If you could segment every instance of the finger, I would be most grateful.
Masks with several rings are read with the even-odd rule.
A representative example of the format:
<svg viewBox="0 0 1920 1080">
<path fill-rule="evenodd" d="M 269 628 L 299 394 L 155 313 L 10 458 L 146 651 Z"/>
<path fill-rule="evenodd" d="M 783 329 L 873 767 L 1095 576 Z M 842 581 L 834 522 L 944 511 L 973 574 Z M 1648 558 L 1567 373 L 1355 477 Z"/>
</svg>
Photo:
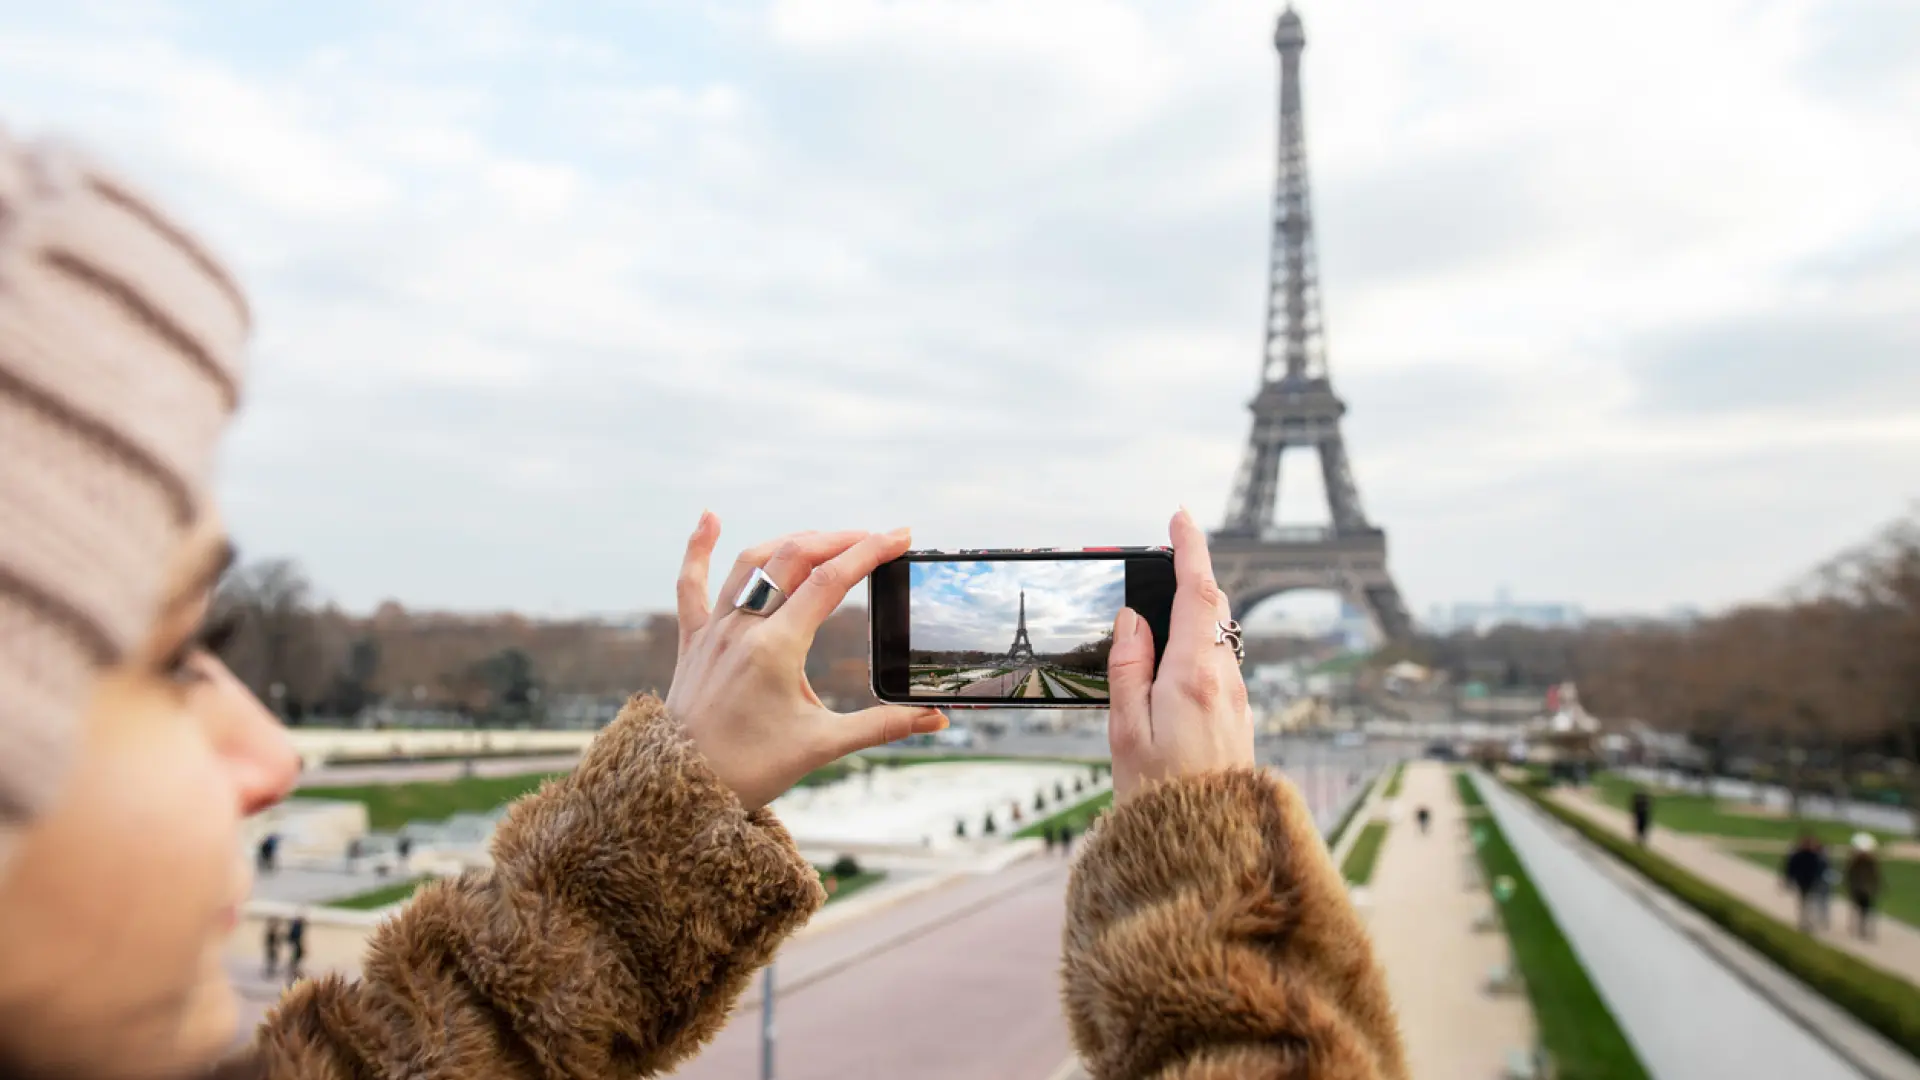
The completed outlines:
<svg viewBox="0 0 1920 1080">
<path fill-rule="evenodd" d="M 764 565 L 765 572 L 790 598 L 816 566 L 841 554 L 872 534 L 862 531 L 848 531 L 789 540 L 778 547 Z"/>
<path fill-rule="evenodd" d="M 1217 623 L 1230 618 L 1229 605 L 1214 576 L 1206 536 L 1186 509 L 1182 508 L 1170 522 L 1170 537 L 1174 550 L 1176 591 L 1172 606 L 1167 652 L 1187 655 L 1214 644 Z"/>
<path fill-rule="evenodd" d="M 681 570 L 676 585 L 679 643 L 683 650 L 693 633 L 705 625 L 711 615 L 707 588 L 710 560 L 720 532 L 718 518 L 709 511 L 703 511 L 694 531 L 688 542 Z"/>
<path fill-rule="evenodd" d="M 717 598 L 717 609 L 722 612 L 731 610 L 738 595 L 754 569 L 762 568 L 784 544 L 792 542 L 813 546 L 817 541 L 833 544 L 843 539 L 849 544 L 866 534 L 856 531 L 825 534 L 814 531 L 804 531 L 774 539 L 745 550 L 737 559 Z"/>
<path fill-rule="evenodd" d="M 836 557 L 816 565 L 787 603 L 773 616 L 801 628 L 810 637 L 835 609 L 853 587 L 872 573 L 878 566 L 903 554 L 910 544 L 910 529 L 902 528 L 886 534 L 871 534 Z"/>
<path fill-rule="evenodd" d="M 1144 619 L 1131 609 L 1123 607 L 1116 618 L 1113 643 L 1108 657 L 1110 751 L 1117 760 L 1151 743 L 1150 692 L 1154 676 L 1154 645 L 1151 631 Z"/>
<path fill-rule="evenodd" d="M 916 734 L 930 734 L 948 727 L 948 719 L 936 709 L 908 706 L 886 705 L 873 707 L 850 714 L 828 714 L 827 746 L 835 758 L 859 751 L 885 745 Z"/>
</svg>

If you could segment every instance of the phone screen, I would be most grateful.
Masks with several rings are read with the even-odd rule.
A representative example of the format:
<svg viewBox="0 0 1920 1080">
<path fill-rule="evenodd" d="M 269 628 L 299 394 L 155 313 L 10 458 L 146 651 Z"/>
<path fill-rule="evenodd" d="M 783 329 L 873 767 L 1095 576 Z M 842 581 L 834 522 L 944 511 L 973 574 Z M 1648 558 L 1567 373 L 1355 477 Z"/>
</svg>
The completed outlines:
<svg viewBox="0 0 1920 1080">
<path fill-rule="evenodd" d="M 1171 554 L 1163 549 L 1141 548 L 1080 551 L 913 553 L 879 568 L 869 581 L 875 696 L 890 702 L 1008 707 L 1104 707 L 1109 699 L 1107 664 L 1116 616 L 1124 605 L 1138 612 L 1154 632 L 1156 657 L 1164 645 L 1174 586 Z"/>
</svg>

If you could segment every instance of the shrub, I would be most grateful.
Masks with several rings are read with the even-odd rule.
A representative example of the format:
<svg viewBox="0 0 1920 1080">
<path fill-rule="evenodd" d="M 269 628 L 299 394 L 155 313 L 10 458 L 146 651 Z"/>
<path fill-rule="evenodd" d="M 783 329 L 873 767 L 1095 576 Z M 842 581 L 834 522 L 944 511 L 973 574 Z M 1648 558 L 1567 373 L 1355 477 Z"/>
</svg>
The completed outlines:
<svg viewBox="0 0 1920 1080">
<path fill-rule="evenodd" d="M 833 862 L 831 869 L 832 875 L 839 878 L 851 878 L 859 876 L 862 872 L 862 868 L 856 859 L 850 855 L 842 855 Z"/>
<path fill-rule="evenodd" d="M 994 835 L 997 831 L 997 826 L 994 816 L 990 813 L 985 820 L 983 828 L 983 834 L 988 835 Z"/>
</svg>

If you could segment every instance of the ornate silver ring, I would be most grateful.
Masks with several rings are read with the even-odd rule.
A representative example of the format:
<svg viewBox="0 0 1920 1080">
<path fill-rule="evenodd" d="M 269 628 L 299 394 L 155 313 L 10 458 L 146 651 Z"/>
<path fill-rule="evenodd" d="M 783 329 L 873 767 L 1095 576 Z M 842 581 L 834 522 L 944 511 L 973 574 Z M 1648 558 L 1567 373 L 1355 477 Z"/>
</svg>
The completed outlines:
<svg viewBox="0 0 1920 1080">
<path fill-rule="evenodd" d="M 771 615 L 786 601 L 787 595 L 762 569 L 756 567 L 734 601 L 735 609 L 744 613 L 763 617 Z"/>
<path fill-rule="evenodd" d="M 1216 633 L 1215 644 L 1223 644 L 1231 647 L 1237 664 L 1244 664 L 1245 653 L 1241 626 L 1234 620 L 1216 621 Z"/>
</svg>

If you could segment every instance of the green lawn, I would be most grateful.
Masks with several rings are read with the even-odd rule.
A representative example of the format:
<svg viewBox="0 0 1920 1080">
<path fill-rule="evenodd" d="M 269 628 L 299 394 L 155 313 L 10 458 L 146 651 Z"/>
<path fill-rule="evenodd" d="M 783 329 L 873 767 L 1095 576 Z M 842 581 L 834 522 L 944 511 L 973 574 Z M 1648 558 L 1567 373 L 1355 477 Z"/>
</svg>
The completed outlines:
<svg viewBox="0 0 1920 1080">
<path fill-rule="evenodd" d="M 1387 833 L 1388 822 L 1375 820 L 1365 825 L 1341 867 L 1343 877 L 1351 884 L 1364 885 L 1369 883 Z"/>
<path fill-rule="evenodd" d="M 1789 843 L 1804 831 L 1811 830 L 1829 845 L 1844 845 L 1859 828 L 1842 822 L 1807 820 L 1797 821 L 1740 812 L 1742 804 L 1695 794 L 1687 794 L 1661 789 L 1650 789 L 1653 796 L 1653 819 L 1655 826 L 1679 832 L 1743 838 L 1769 839 Z M 1640 786 L 1624 778 L 1609 774 L 1603 774 L 1595 779 L 1596 789 L 1605 802 L 1621 810 L 1630 810 L 1632 793 Z M 1883 841 L 1900 837 L 1867 829 Z"/>
<path fill-rule="evenodd" d="M 1389 799 L 1397 797 L 1401 792 L 1405 767 L 1405 763 L 1403 762 L 1395 766 L 1383 793 L 1384 797 Z"/>
<path fill-rule="evenodd" d="M 841 901 L 858 892 L 884 879 L 885 872 L 863 870 L 859 874 L 839 879 L 838 886 L 828 899 L 829 904 Z M 828 868 L 816 867 L 816 871 L 824 880 Z"/>
<path fill-rule="evenodd" d="M 1878 907 L 1884 914 L 1920 928 L 1920 861 L 1883 858 L 1880 863 L 1883 885 Z M 1773 852 L 1737 850 L 1733 853 L 1778 875 L 1785 857 L 1786 848 Z M 1834 898 L 1836 908 L 1846 907 L 1843 884 Z M 1835 862 L 1843 870 L 1846 855 L 1843 851 Z"/>
<path fill-rule="evenodd" d="M 1113 800 L 1113 793 L 1110 789 L 1077 805 L 1025 826 L 1014 834 L 1015 838 L 1040 837 L 1047 827 L 1057 828 L 1063 825 L 1070 827 L 1076 836 L 1083 835 L 1097 815 L 1110 806 Z"/>
<path fill-rule="evenodd" d="M 1649 1076 L 1557 925 L 1550 909 L 1539 895 L 1493 817 L 1489 813 L 1476 818 L 1487 840 L 1477 852 L 1488 883 L 1503 875 L 1514 880 L 1514 893 L 1500 911 L 1514 960 L 1524 980 L 1542 1042 L 1554 1060 L 1559 1080 L 1646 1080 Z M 1469 775 L 1457 771 L 1456 782 L 1460 798 L 1470 810 L 1483 805 Z"/>
<path fill-rule="evenodd" d="M 511 777 L 474 777 L 446 781 L 403 784 L 305 788 L 297 791 L 297 797 L 359 801 L 367 806 L 371 829 L 392 830 L 416 820 L 439 821 L 458 813 L 485 813 L 535 790 L 546 780 L 563 773 L 538 773 Z"/>
<path fill-rule="evenodd" d="M 341 899 L 327 901 L 326 906 L 359 910 L 373 910 L 403 901 L 411 897 L 419 886 L 432 878 L 423 877 L 399 882 Z"/>
</svg>

